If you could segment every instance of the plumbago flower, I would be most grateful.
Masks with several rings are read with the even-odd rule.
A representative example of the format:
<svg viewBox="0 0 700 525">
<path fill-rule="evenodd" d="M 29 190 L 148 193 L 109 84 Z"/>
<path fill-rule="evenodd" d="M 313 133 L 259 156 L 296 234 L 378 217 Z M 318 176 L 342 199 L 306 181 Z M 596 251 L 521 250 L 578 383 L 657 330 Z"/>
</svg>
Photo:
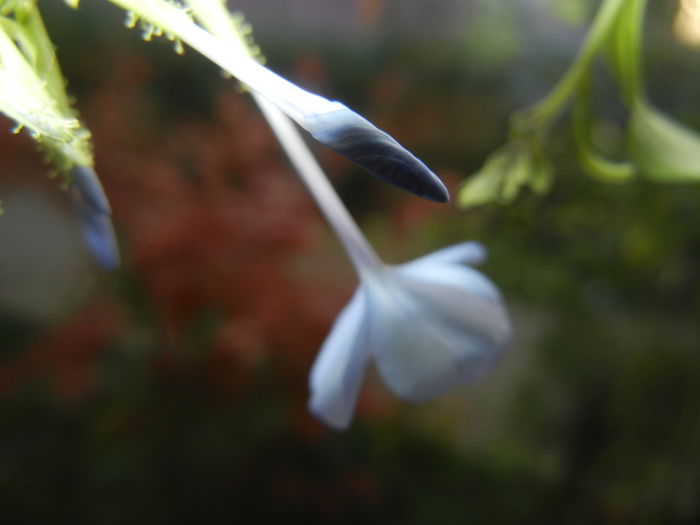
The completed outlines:
<svg viewBox="0 0 700 525">
<path fill-rule="evenodd" d="M 478 379 L 494 364 L 510 337 L 510 324 L 499 291 L 486 277 L 469 266 L 485 260 L 486 251 L 479 243 L 469 242 L 441 250 L 403 265 L 389 266 L 381 262 L 342 203 L 292 123 L 275 104 L 255 92 L 253 96 L 310 192 L 346 250 L 360 278 L 360 286 L 351 301 L 341 313 L 324 343 L 311 371 L 309 407 L 314 414 L 330 426 L 344 430 L 350 423 L 367 363 L 374 360 L 385 383 L 400 397 L 414 401 L 424 400 L 441 394 L 451 387 Z M 250 52 L 250 47 L 240 33 L 238 26 L 219 2 L 192 0 L 190 5 L 196 18 L 215 35 L 243 54 Z M 336 131 L 340 137 L 334 137 L 356 156 L 362 158 L 375 156 L 374 166 L 396 169 L 398 164 L 382 160 L 377 142 L 390 147 L 383 152 L 391 158 L 397 143 L 381 131 L 378 139 L 364 142 L 352 139 L 357 132 L 353 131 L 344 137 L 342 132 Z M 435 176 L 411 154 L 403 156 L 401 163 L 409 173 L 429 173 L 428 180 Z M 326 114 L 318 120 L 327 120 L 326 129 L 344 129 L 347 107 L 337 120 Z M 372 125 L 362 119 L 361 130 Z M 400 172 L 391 178 L 402 178 Z"/>
<path fill-rule="evenodd" d="M 404 265 L 389 266 L 382 263 L 345 208 L 291 122 L 273 106 L 261 99 L 258 103 L 294 165 L 343 245 L 360 278 L 360 286 L 352 299 L 337 319 L 313 366 L 310 378 L 311 397 L 308 405 L 312 412 L 330 426 L 344 430 L 350 423 L 366 366 L 370 359 L 374 360 L 385 383 L 400 397 L 414 401 L 424 400 L 441 394 L 451 387 L 476 380 L 489 370 L 510 338 L 510 323 L 498 290 L 485 276 L 463 264 L 477 264 L 486 258 L 485 249 L 478 243 L 468 242 L 438 251 Z"/>
<path fill-rule="evenodd" d="M 19 2 L 3 2 L 0 6 L 0 110 L 17 123 L 15 132 L 25 128 L 44 151 L 58 173 L 63 174 L 68 184 L 72 183 L 70 194 L 77 208 L 87 244 L 96 260 L 105 268 L 115 268 L 119 262 L 118 250 L 111 222 L 109 204 L 92 166 L 93 162 L 89 131 L 83 126 L 70 106 L 57 60 L 35 1 L 26 0 Z"/>
<path fill-rule="evenodd" d="M 422 401 L 439 395 L 456 385 L 472 382 L 488 371 L 495 362 L 510 337 L 510 324 L 498 290 L 485 276 L 463 264 L 474 264 L 485 258 L 485 251 L 479 243 L 465 242 L 436 252 L 403 265 L 395 266 L 380 265 L 360 269 L 361 286 L 337 319 L 314 364 L 310 379 L 311 392 L 310 409 L 329 425 L 341 429 L 349 426 L 367 364 L 373 359 L 381 376 L 390 389 L 402 398 L 413 401 Z"/>
</svg>

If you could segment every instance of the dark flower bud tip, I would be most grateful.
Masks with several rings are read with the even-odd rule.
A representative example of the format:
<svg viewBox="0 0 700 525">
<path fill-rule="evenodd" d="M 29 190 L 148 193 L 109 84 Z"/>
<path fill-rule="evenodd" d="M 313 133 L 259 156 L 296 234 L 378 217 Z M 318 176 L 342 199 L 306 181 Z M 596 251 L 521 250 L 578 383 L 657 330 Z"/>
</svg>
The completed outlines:
<svg viewBox="0 0 700 525">
<path fill-rule="evenodd" d="M 71 172 L 71 181 L 70 194 L 76 207 L 83 231 L 83 237 L 90 251 L 97 262 L 105 269 L 114 270 L 119 266 L 119 251 L 111 219 L 111 213 L 108 201 L 93 169 L 86 166 L 75 166 Z"/>
<path fill-rule="evenodd" d="M 432 201 L 444 203 L 449 201 L 449 193 L 442 181 L 422 162 L 386 133 L 380 130 L 358 114 L 343 106 L 339 109 L 305 119 L 305 127 L 315 139 L 357 164 L 373 175 L 387 182 L 402 188 L 414 194 Z"/>
</svg>

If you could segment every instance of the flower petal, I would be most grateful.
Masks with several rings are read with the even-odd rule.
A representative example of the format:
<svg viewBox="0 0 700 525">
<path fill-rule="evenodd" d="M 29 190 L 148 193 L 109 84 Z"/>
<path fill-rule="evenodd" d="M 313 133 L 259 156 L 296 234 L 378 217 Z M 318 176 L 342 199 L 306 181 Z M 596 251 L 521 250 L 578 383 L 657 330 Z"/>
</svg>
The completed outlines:
<svg viewBox="0 0 700 525">
<path fill-rule="evenodd" d="M 499 290 L 491 281 L 480 272 L 467 266 L 443 263 L 435 263 L 427 258 L 430 256 L 402 265 L 394 267 L 396 274 L 405 279 L 410 279 L 450 287 L 456 287 L 490 301 L 501 301 L 501 296 Z"/>
<path fill-rule="evenodd" d="M 369 288 L 370 340 L 379 371 L 388 386 L 400 396 L 407 399 L 417 401 L 437 396 L 454 386 L 474 381 L 491 367 L 510 337 L 510 327 L 506 312 L 501 301 L 467 292 L 462 286 L 448 286 L 394 274 L 386 277 Z"/>
<path fill-rule="evenodd" d="M 313 365 L 310 376 L 311 397 L 309 401 L 309 409 L 327 424 L 337 429 L 346 429 L 351 421 L 369 355 L 368 339 L 366 329 L 366 298 L 362 288 L 360 288 L 336 320 L 330 333 L 327 337 Z"/>
<path fill-rule="evenodd" d="M 483 263 L 488 258 L 488 252 L 484 245 L 475 241 L 467 241 L 443 248 L 414 260 L 401 266 L 421 265 L 426 264 L 441 263 L 466 264 L 472 266 Z"/>
</svg>

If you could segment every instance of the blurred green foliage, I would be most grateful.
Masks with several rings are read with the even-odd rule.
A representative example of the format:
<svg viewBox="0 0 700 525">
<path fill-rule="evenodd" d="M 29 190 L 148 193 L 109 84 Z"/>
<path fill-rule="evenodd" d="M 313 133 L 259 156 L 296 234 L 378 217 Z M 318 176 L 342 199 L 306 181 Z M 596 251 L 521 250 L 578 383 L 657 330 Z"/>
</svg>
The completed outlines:
<svg viewBox="0 0 700 525">
<path fill-rule="evenodd" d="M 529 187 L 535 194 L 542 194 L 549 190 L 555 172 L 550 157 L 550 137 L 557 122 L 569 105 L 573 107 L 572 125 L 575 149 L 583 171 L 604 182 L 623 183 L 638 175 L 660 183 L 696 182 L 700 177 L 696 162 L 700 144 L 700 135 L 691 129 L 655 108 L 650 100 L 645 80 L 643 44 L 648 0 L 604 0 L 599 5 L 575 58 L 547 94 L 534 104 L 512 115 L 506 144 L 489 155 L 480 169 L 465 181 L 459 192 L 458 203 L 465 208 L 495 202 L 508 204 L 518 195 L 522 187 Z M 617 125 L 624 130 L 624 146 L 606 144 L 601 147 L 594 132 L 598 127 L 592 99 L 593 86 L 602 72 L 595 65 L 601 61 L 617 84 L 617 88 L 607 85 L 607 97 L 619 99 L 625 107 L 625 118 Z M 679 14 L 694 17 L 690 23 L 698 24 L 691 3 L 679 5 Z"/>
</svg>

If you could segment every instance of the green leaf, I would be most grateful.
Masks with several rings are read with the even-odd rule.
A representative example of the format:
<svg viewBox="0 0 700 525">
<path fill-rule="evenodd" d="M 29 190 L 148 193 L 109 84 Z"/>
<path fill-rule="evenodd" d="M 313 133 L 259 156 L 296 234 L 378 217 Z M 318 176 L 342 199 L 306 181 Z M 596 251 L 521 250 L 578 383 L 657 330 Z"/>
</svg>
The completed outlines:
<svg viewBox="0 0 700 525">
<path fill-rule="evenodd" d="M 533 157 L 528 180 L 528 184 L 531 190 L 538 195 L 542 195 L 546 193 L 550 190 L 554 176 L 553 170 L 549 161 L 544 155 L 544 153 L 538 150 Z"/>
<path fill-rule="evenodd" d="M 617 17 L 607 44 L 607 52 L 608 60 L 614 75 L 621 87 L 626 102 L 631 105 L 635 98 L 642 94 L 642 71 L 641 56 L 643 33 L 644 14 L 647 0 L 626 0 Z"/>
<path fill-rule="evenodd" d="M 506 146 L 491 154 L 484 163 L 483 167 L 463 184 L 459 192 L 458 199 L 458 204 L 462 207 L 471 207 L 490 203 L 499 199 L 503 182 L 509 161 L 510 154 Z"/>
<path fill-rule="evenodd" d="M 66 173 L 75 165 L 89 166 L 93 163 L 89 131 L 79 121 L 74 110 L 70 108 L 65 90 L 64 83 L 51 42 L 47 34 L 37 7 L 33 1 L 14 2 L 16 11 L 10 13 L 14 17 L 0 17 L 0 111 L 17 122 L 16 132 L 25 127 L 44 150 L 59 172 Z"/>
<path fill-rule="evenodd" d="M 634 103 L 628 127 L 628 145 L 630 156 L 637 165 L 641 174 L 655 180 L 666 182 L 700 181 L 700 136 L 695 131 L 672 119 L 641 98 Z"/>
<path fill-rule="evenodd" d="M 464 183 L 458 195 L 458 204 L 465 208 L 496 202 L 503 204 L 508 203 L 515 199 L 523 186 L 529 186 L 535 193 L 545 193 L 551 185 L 552 173 L 549 163 L 541 149 L 534 141 L 518 140 L 513 140 L 489 156 L 481 169 Z"/>
</svg>

